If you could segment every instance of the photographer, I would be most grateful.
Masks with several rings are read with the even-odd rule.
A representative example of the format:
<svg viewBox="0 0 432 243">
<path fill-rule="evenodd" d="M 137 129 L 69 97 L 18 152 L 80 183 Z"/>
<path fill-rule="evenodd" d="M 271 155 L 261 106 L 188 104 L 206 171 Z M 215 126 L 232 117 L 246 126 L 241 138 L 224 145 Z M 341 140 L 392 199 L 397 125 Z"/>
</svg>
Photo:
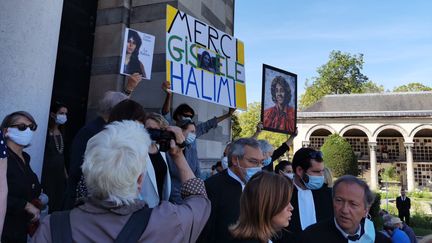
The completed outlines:
<svg viewBox="0 0 432 243">
<path fill-rule="evenodd" d="M 188 166 L 182 151 L 176 144 L 183 144 L 184 138 L 179 128 L 171 128 L 175 135 L 175 141 L 171 140 L 169 153 L 178 168 L 182 184 L 182 196 L 185 204 L 175 205 L 165 201 L 153 208 L 148 208 L 143 201 L 137 200 L 147 169 L 146 163 L 142 163 L 148 155 L 148 149 L 151 144 L 151 139 L 141 123 L 132 121 L 124 121 L 110 123 L 106 128 L 89 140 L 85 154 L 83 169 L 84 176 L 89 189 L 89 196 L 84 204 L 75 208 L 68 213 L 63 213 L 67 217 L 62 217 L 62 213 L 57 212 L 45 218 L 34 238 L 34 242 L 115 242 L 161 242 L 161 238 L 165 242 L 195 242 L 210 214 L 210 202 L 207 198 L 203 181 L 196 178 Z"/>
</svg>

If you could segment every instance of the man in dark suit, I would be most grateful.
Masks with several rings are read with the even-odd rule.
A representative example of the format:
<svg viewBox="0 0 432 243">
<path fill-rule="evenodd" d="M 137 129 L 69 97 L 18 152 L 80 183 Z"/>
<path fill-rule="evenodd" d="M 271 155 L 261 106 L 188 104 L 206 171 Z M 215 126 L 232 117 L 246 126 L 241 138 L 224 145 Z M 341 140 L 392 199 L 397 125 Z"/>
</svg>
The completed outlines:
<svg viewBox="0 0 432 243">
<path fill-rule="evenodd" d="M 257 141 L 252 138 L 242 138 L 231 143 L 227 155 L 229 168 L 211 177 L 205 181 L 206 191 L 211 203 L 211 212 L 210 217 L 206 225 L 197 242 L 208 243 L 228 243 L 233 240 L 229 230 L 229 226 L 234 224 L 238 220 L 240 207 L 240 197 L 245 186 L 250 177 L 256 172 L 261 171 L 262 163 L 264 157 Z"/>
<path fill-rule="evenodd" d="M 365 218 L 369 211 L 370 207 L 374 200 L 374 195 L 370 190 L 367 184 L 363 181 L 351 175 L 347 175 L 339 178 L 334 185 L 332 194 L 334 217 L 322 221 L 310 226 L 305 230 L 301 234 L 299 242 L 304 243 L 313 243 L 317 242 L 324 243 L 345 243 L 358 241 L 361 242 L 373 242 L 378 243 L 391 242 L 391 240 L 375 230 L 373 222 Z"/>
<path fill-rule="evenodd" d="M 401 196 L 397 197 L 396 200 L 396 206 L 398 210 L 399 218 L 403 221 L 408 225 L 410 224 L 410 209 L 411 205 L 410 198 L 406 196 L 406 193 L 404 188 L 402 188 L 401 191 Z"/>
<path fill-rule="evenodd" d="M 294 172 L 294 188 L 291 203 L 294 208 L 291 220 L 289 225 L 288 230 L 294 233 L 300 232 L 312 224 L 333 217 L 331 190 L 324 182 L 324 163 L 322 153 L 311 148 L 300 148 L 294 155 L 292 165 Z"/>
</svg>

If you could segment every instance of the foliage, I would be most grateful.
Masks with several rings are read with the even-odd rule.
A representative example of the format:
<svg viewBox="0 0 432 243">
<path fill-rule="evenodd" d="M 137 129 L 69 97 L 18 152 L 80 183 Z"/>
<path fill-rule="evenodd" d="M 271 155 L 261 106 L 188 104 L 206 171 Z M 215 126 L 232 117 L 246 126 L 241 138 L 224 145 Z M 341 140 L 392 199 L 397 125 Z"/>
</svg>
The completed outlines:
<svg viewBox="0 0 432 243">
<path fill-rule="evenodd" d="M 361 73 L 364 63 L 363 58 L 363 54 L 353 55 L 349 53 L 343 53 L 340 51 L 332 51 L 329 56 L 329 61 L 317 69 L 318 77 L 312 78 L 312 84 L 308 84 L 310 80 L 306 81 L 305 93 L 301 96 L 300 103 L 300 108 L 305 108 L 313 104 L 325 95 L 332 94 L 337 94 L 362 93 L 362 85 L 368 81 L 368 77 Z M 369 87 L 373 85 L 368 84 Z"/>
<path fill-rule="evenodd" d="M 330 135 L 321 148 L 321 150 L 323 153 L 326 166 L 330 168 L 333 173 L 334 177 L 339 177 L 348 174 L 356 176 L 358 175 L 358 162 L 353 150 L 351 146 L 347 140 L 337 134 Z"/>
<path fill-rule="evenodd" d="M 428 229 L 432 229 L 432 217 L 431 215 L 427 215 L 423 213 L 417 213 L 412 215 L 411 214 L 410 222 L 410 226 L 420 228 Z"/>
<path fill-rule="evenodd" d="M 385 169 L 382 175 L 382 179 L 385 181 L 399 181 L 399 177 L 397 173 L 396 167 L 392 165 L 386 168 Z"/>
<path fill-rule="evenodd" d="M 383 85 L 379 85 L 375 83 L 372 81 L 370 81 L 363 83 L 363 85 L 362 85 L 359 93 L 383 93 L 384 91 L 384 87 Z"/>
<path fill-rule="evenodd" d="M 399 86 L 394 88 L 393 91 L 394 92 L 410 92 L 427 91 L 432 91 L 432 87 L 429 87 L 420 83 L 414 82 L 412 83 L 407 83 L 409 84 Z"/>
<path fill-rule="evenodd" d="M 232 139 L 234 140 L 240 138 L 241 136 L 242 129 L 239 122 L 238 113 L 236 112 L 232 115 L 231 119 L 232 125 Z"/>
<path fill-rule="evenodd" d="M 370 208 L 369 213 L 374 223 L 375 229 L 381 230 L 383 225 L 383 220 L 381 216 L 379 214 L 381 201 L 381 197 L 379 193 L 375 193 L 375 198 Z"/>
<path fill-rule="evenodd" d="M 259 102 L 256 102 L 248 104 L 248 110 L 244 112 L 238 113 L 238 121 L 241 128 L 240 137 L 249 137 L 253 136 L 256 130 L 256 127 L 260 120 L 261 106 Z M 265 139 L 277 149 L 281 144 L 287 140 L 287 135 L 283 134 L 266 131 L 262 131 L 258 137 L 258 139 Z"/>
<path fill-rule="evenodd" d="M 419 198 L 432 199 L 432 193 L 428 191 L 428 189 L 426 188 L 422 190 L 416 189 L 414 191 L 410 192 L 407 193 L 407 196 L 410 197 L 415 198 Z"/>
</svg>

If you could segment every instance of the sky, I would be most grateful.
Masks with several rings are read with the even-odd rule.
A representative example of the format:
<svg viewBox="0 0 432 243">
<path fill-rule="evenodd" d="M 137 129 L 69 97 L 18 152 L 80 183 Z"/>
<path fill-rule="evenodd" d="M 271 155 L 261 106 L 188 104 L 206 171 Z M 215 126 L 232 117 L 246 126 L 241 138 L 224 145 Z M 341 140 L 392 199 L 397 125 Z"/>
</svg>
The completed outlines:
<svg viewBox="0 0 432 243">
<path fill-rule="evenodd" d="M 245 60 L 247 95 L 247 103 L 261 101 L 262 71 L 263 63 L 294 73 L 298 75 L 298 98 L 304 91 L 305 81 L 317 76 L 316 69 L 327 62 L 331 51 L 338 50 L 352 54 L 364 53 L 364 62 L 363 73 L 372 81 L 383 86 L 387 90 L 391 90 L 395 87 L 412 82 L 419 82 L 432 87 L 432 1 L 426 0 L 309 0 L 269 0 L 265 1 L 255 0 L 235 0 L 234 36 L 244 42 L 245 48 Z"/>
</svg>

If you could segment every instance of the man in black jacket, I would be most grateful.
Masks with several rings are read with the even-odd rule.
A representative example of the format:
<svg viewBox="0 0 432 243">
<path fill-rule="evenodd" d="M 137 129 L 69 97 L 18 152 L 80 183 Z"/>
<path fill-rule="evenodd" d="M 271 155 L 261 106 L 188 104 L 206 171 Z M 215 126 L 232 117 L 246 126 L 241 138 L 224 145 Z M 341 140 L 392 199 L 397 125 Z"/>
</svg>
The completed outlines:
<svg viewBox="0 0 432 243">
<path fill-rule="evenodd" d="M 401 191 L 401 196 L 397 197 L 396 200 L 396 206 L 398 210 L 399 218 L 403 221 L 408 225 L 410 224 L 410 206 L 411 208 L 410 198 L 406 196 L 406 193 L 404 188 L 402 188 Z"/>
<path fill-rule="evenodd" d="M 365 182 L 351 175 L 347 175 L 339 178 L 334 184 L 332 197 L 333 203 L 334 217 L 322 221 L 310 226 L 305 230 L 301 234 L 299 243 L 313 243 L 317 242 L 326 243 L 331 243 L 366 242 L 384 243 L 391 242 L 391 240 L 375 230 L 373 222 L 365 218 L 369 211 L 370 207 L 374 200 L 374 195 Z"/>
<path fill-rule="evenodd" d="M 324 182 L 324 163 L 322 153 L 311 148 L 300 148 L 294 155 L 292 165 L 294 172 L 294 188 L 291 203 L 294 208 L 291 220 L 289 225 L 288 230 L 294 233 L 300 232 L 309 226 L 317 222 L 333 217 L 332 201 L 331 196 L 331 190 Z"/>
<path fill-rule="evenodd" d="M 211 177 L 205 181 L 206 191 L 211 203 L 211 212 L 210 217 L 206 225 L 197 242 L 204 243 L 228 243 L 233 240 L 228 228 L 238 220 L 240 207 L 240 197 L 247 181 L 253 174 L 261 170 L 262 164 L 264 157 L 257 141 L 252 138 L 242 138 L 231 143 L 227 155 L 229 168 Z"/>
</svg>

